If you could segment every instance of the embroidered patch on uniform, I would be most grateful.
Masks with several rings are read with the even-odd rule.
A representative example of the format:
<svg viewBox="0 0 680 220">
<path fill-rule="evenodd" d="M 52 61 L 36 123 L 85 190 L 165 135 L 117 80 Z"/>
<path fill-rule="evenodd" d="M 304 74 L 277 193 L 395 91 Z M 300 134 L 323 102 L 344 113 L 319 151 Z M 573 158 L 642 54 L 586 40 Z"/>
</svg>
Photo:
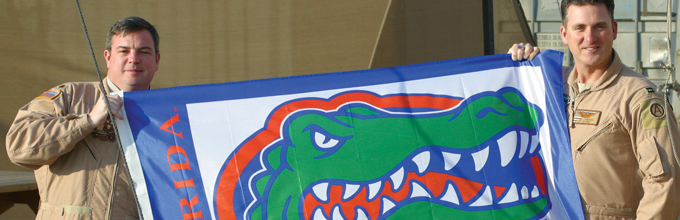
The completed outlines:
<svg viewBox="0 0 680 220">
<path fill-rule="evenodd" d="M 47 91 L 40 95 L 41 96 L 36 97 L 36 99 L 48 99 L 52 100 L 59 96 L 61 93 L 61 91 L 52 89 L 52 90 Z"/>
<path fill-rule="evenodd" d="M 589 110 L 575 109 L 575 114 L 573 119 L 573 123 L 576 124 L 596 125 L 600 122 L 599 121 L 601 115 L 601 111 Z"/>
<path fill-rule="evenodd" d="M 665 114 L 665 111 L 663 107 L 658 103 L 652 103 L 652 104 L 649 109 L 651 115 L 657 118 L 663 118 Z"/>
<path fill-rule="evenodd" d="M 666 113 L 666 109 L 664 109 L 662 100 L 648 100 L 640 103 L 641 110 L 640 113 L 640 119 L 642 120 L 643 128 L 646 129 L 656 129 L 664 127 L 667 125 L 665 117 Z"/>
<path fill-rule="evenodd" d="M 646 90 L 648 94 L 652 93 L 656 93 L 655 92 L 654 88 L 650 87 L 646 87 L 645 90 Z"/>
</svg>

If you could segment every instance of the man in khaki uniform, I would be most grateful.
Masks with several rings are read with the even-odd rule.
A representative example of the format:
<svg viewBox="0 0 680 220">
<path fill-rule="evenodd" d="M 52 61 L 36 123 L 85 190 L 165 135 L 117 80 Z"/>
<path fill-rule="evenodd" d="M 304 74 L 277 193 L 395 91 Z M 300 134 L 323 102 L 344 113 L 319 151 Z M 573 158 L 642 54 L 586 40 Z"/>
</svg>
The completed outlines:
<svg viewBox="0 0 680 220">
<path fill-rule="evenodd" d="M 14 163 L 23 167 L 34 169 L 41 200 L 37 219 L 138 219 L 138 211 L 128 174 L 117 144 L 103 95 L 107 95 L 113 116 L 122 119 L 119 113 L 123 101 L 117 96 L 108 94 L 118 91 L 148 90 L 152 79 L 158 68 L 160 57 L 158 48 L 159 38 L 156 29 L 147 21 L 138 17 L 128 17 L 117 21 L 110 29 L 104 54 L 108 68 L 107 77 L 103 82 L 106 94 L 99 90 L 99 82 L 86 82 L 66 83 L 50 89 L 20 109 L 8 132 L 6 145 L 9 158 Z"/>
<path fill-rule="evenodd" d="M 566 104 L 574 168 L 586 219 L 663 219 L 676 220 L 680 214 L 680 184 L 677 180 L 679 166 L 673 155 L 672 145 L 680 147 L 680 138 L 675 117 L 669 105 L 665 107 L 664 97 L 655 91 L 655 85 L 638 73 L 623 65 L 612 46 L 617 34 L 617 24 L 613 17 L 614 5 L 613 0 L 563 0 L 561 5 L 562 21 L 560 32 L 563 43 L 568 46 L 574 58 L 575 66 L 564 69 L 565 81 L 565 93 L 569 98 Z M 532 59 L 540 50 L 530 45 L 515 44 L 510 50 L 513 60 Z"/>
</svg>

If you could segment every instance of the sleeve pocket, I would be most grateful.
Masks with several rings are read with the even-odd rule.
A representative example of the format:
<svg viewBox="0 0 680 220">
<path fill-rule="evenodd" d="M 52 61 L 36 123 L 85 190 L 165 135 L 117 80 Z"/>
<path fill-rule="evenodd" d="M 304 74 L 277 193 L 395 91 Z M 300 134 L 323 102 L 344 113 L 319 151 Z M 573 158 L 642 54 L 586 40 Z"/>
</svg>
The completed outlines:
<svg viewBox="0 0 680 220">
<path fill-rule="evenodd" d="M 654 180 L 659 181 L 663 180 L 667 173 L 664 168 L 661 158 L 659 154 L 659 146 L 655 138 L 649 138 L 639 144 L 637 149 L 638 153 L 639 167 L 641 172 L 645 174 L 646 178 L 650 178 Z"/>
</svg>

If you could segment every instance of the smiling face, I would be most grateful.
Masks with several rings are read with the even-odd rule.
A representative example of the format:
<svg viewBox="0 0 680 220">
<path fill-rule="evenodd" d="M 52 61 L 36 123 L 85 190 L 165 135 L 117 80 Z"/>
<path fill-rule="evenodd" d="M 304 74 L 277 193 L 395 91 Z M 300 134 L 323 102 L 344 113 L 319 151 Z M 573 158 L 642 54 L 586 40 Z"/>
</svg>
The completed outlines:
<svg viewBox="0 0 680 220">
<path fill-rule="evenodd" d="M 574 58 L 575 66 L 579 69 L 591 72 L 594 70 L 605 71 L 611 63 L 613 55 L 612 48 L 613 42 L 616 38 L 617 34 L 617 24 L 610 16 L 604 3 L 599 4 L 578 6 L 579 5 L 569 5 L 566 18 L 560 29 L 560 32 L 563 43 L 568 46 Z"/>
<path fill-rule="evenodd" d="M 105 50 L 104 53 L 108 69 L 107 76 L 120 90 L 127 91 L 146 90 L 150 88 L 150 84 L 153 77 L 158 68 L 158 64 L 160 60 L 160 54 L 156 53 L 153 39 L 150 32 L 146 30 L 128 32 L 127 34 L 122 33 L 112 36 L 111 43 L 111 50 Z"/>
</svg>

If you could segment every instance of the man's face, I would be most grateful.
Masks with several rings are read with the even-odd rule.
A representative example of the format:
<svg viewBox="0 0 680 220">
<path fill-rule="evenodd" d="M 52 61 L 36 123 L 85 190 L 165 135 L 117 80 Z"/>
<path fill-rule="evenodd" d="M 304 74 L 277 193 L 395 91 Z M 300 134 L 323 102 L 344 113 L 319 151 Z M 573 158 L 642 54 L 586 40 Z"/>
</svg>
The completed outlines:
<svg viewBox="0 0 680 220">
<path fill-rule="evenodd" d="M 597 4 L 595 5 L 582 5 L 584 6 L 571 5 L 568 7 L 566 24 L 560 27 L 560 32 L 563 43 L 568 46 L 575 60 L 575 65 L 591 69 L 607 69 L 610 64 L 613 55 L 612 50 L 613 40 L 615 40 L 617 35 L 617 23 L 610 17 L 605 4 Z"/>
<path fill-rule="evenodd" d="M 107 76 L 114 84 L 124 91 L 128 91 L 145 90 L 149 89 L 151 81 L 154 75 L 157 70 L 160 59 L 160 54 L 156 54 L 153 39 L 149 31 L 144 30 L 140 31 L 130 32 L 126 35 L 120 34 L 112 36 L 111 43 L 111 51 L 105 50 L 104 54 L 108 69 Z"/>
</svg>

